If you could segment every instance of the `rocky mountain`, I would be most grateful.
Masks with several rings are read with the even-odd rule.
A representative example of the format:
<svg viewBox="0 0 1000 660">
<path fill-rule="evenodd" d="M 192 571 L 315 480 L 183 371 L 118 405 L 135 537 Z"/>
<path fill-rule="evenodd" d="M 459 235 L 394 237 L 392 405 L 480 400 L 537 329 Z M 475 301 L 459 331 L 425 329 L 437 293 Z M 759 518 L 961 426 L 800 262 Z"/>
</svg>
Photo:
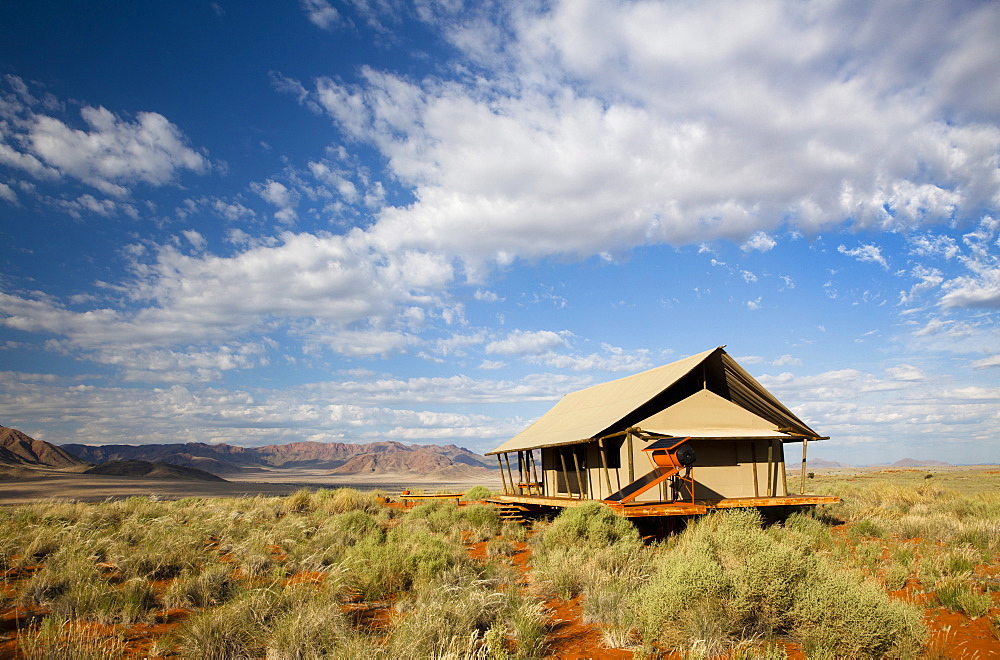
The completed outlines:
<svg viewBox="0 0 1000 660">
<path fill-rule="evenodd" d="M 86 461 L 64 449 L 44 441 L 34 439 L 20 431 L 12 428 L 0 426 L 0 464 L 12 466 L 28 466 L 58 468 L 62 468 L 85 465 Z"/>
<path fill-rule="evenodd" d="M 83 473 L 98 475 L 187 480 L 224 482 L 225 480 L 218 476 L 199 469 L 159 462 L 152 462 L 135 460 L 127 461 L 111 461 L 88 469 Z"/>
<path fill-rule="evenodd" d="M 202 443 L 145 445 L 114 445 L 92 446 L 72 444 L 62 446 L 90 463 L 100 464 L 112 461 L 143 461 L 168 463 L 202 470 L 215 474 L 231 474 L 264 468 L 294 468 L 327 469 L 337 474 L 364 474 L 397 473 L 430 474 L 453 467 L 451 471 L 468 475 L 483 474 L 494 467 L 484 457 L 455 445 L 408 445 L 393 441 L 363 444 L 303 442 L 247 448 L 223 444 L 213 445 Z"/>
</svg>

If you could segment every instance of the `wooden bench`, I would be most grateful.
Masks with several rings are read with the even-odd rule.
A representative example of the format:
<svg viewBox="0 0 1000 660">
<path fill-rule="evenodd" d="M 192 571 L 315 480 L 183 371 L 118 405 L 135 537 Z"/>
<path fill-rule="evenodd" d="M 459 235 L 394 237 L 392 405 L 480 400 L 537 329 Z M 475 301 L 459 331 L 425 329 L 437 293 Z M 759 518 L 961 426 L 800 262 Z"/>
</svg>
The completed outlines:
<svg viewBox="0 0 1000 660">
<path fill-rule="evenodd" d="M 457 506 L 462 496 L 462 493 L 454 494 L 411 494 L 406 491 L 400 494 L 400 499 L 408 505 L 406 506 L 412 506 L 417 503 L 423 501 L 448 500 L 453 500 Z"/>
</svg>

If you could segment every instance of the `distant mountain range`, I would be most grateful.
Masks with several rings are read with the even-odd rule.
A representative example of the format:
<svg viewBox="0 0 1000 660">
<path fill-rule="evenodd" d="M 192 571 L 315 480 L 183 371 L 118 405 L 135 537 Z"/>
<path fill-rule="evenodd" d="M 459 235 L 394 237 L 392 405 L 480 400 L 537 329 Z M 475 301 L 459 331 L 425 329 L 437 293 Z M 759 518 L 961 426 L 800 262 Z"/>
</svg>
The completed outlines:
<svg viewBox="0 0 1000 660">
<path fill-rule="evenodd" d="M 144 461 L 166 463 L 193 468 L 219 475 L 244 473 L 262 469 L 298 468 L 327 470 L 337 475 L 413 474 L 455 477 L 487 476 L 492 468 L 485 458 L 457 445 L 408 445 L 392 441 L 363 444 L 302 442 L 251 448 L 223 444 L 213 445 L 202 443 L 134 445 L 100 445 L 64 444 L 62 449 L 90 463 L 101 464 L 113 461 Z"/>
<path fill-rule="evenodd" d="M 877 464 L 868 467 L 906 468 L 917 467 L 941 467 L 954 466 L 952 464 L 945 462 L 930 460 L 921 460 L 906 458 L 891 464 Z M 859 467 L 835 461 L 829 461 L 821 459 L 809 459 L 807 462 L 807 469 L 836 468 L 844 468 Z"/>
</svg>

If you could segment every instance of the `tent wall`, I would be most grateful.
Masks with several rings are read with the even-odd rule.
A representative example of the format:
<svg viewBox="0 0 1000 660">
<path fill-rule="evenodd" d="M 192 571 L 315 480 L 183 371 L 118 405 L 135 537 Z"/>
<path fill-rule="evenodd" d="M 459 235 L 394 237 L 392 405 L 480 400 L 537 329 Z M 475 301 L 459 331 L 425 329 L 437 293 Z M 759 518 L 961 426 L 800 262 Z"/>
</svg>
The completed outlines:
<svg viewBox="0 0 1000 660">
<path fill-rule="evenodd" d="M 783 496 L 787 494 L 784 460 L 783 442 L 764 439 L 727 439 L 723 440 L 691 440 L 697 459 L 693 472 L 696 485 L 695 498 L 711 500 L 727 498 Z M 633 437 L 631 454 L 633 479 L 629 478 L 629 443 L 626 439 L 608 442 L 604 457 L 597 441 L 572 446 L 543 448 L 541 463 L 545 495 L 589 499 L 603 499 L 654 469 L 648 453 L 641 450 L 648 443 Z M 672 499 L 667 483 L 640 494 L 636 501 L 654 502 Z M 769 469 L 769 447 L 771 460 Z"/>
</svg>

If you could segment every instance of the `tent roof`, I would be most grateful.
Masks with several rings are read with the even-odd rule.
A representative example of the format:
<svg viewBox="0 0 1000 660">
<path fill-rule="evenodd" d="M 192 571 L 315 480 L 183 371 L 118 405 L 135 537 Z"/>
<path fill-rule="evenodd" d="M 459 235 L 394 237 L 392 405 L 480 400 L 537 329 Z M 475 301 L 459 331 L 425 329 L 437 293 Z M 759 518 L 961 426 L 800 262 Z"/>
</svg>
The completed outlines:
<svg viewBox="0 0 1000 660">
<path fill-rule="evenodd" d="M 637 426 L 644 431 L 677 437 L 708 438 L 791 438 L 788 434 L 777 431 L 774 424 L 709 390 L 701 390 L 678 403 L 643 420 Z"/>
<path fill-rule="evenodd" d="M 649 419 L 666 419 L 677 426 L 699 437 L 783 437 L 791 441 L 803 437 L 814 439 L 820 437 L 779 402 L 719 347 L 643 372 L 568 394 L 525 430 L 486 454 L 492 454 L 585 442 L 609 433 L 636 426 L 650 431 L 640 422 Z M 687 388 L 691 380 L 685 378 L 700 368 L 705 388 L 709 388 L 710 375 L 713 389 L 725 391 L 729 396 L 719 397 L 731 406 L 720 406 L 718 402 L 702 398 L 696 399 L 664 418 L 657 417 L 659 413 L 681 405 L 685 401 L 670 399 L 674 394 L 685 400 L 693 393 L 683 393 L 678 383 L 684 380 Z M 771 425 L 766 432 L 759 423 L 735 414 L 733 406 Z M 705 435 L 713 430 L 728 430 L 726 435 Z M 717 414 L 732 421 L 722 423 L 715 420 Z M 738 429 L 744 429 L 749 434 L 735 435 Z M 792 431 L 791 436 L 777 429 Z"/>
</svg>

